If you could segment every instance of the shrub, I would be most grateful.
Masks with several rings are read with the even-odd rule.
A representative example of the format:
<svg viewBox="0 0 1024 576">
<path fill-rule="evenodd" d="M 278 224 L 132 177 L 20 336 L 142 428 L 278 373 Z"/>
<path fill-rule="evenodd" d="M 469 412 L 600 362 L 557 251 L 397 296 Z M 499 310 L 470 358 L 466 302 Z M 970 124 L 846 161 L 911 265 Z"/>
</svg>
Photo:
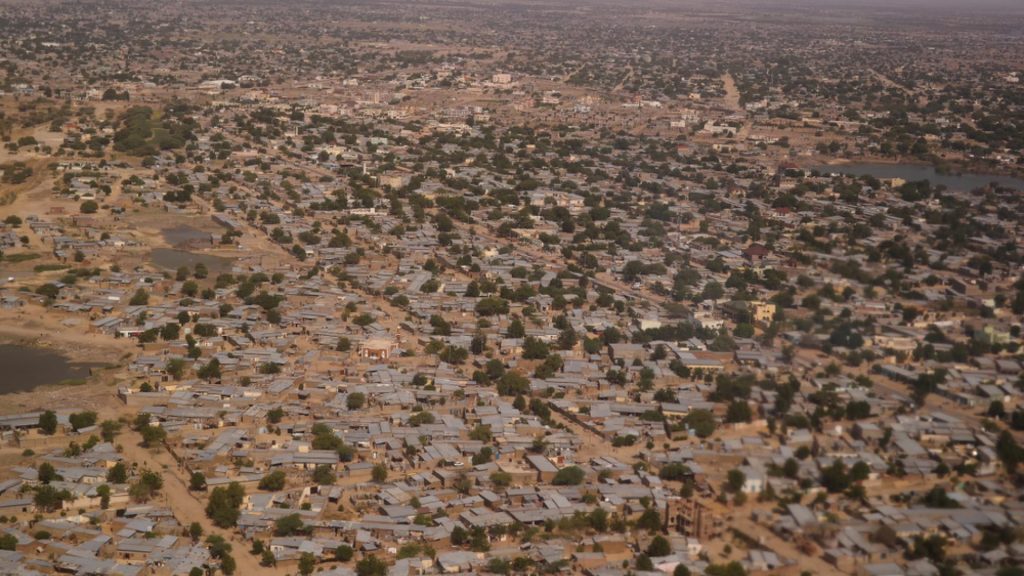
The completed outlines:
<svg viewBox="0 0 1024 576">
<path fill-rule="evenodd" d="M 286 475 L 284 471 L 277 470 L 266 475 L 259 481 L 258 488 L 261 490 L 278 491 L 284 489 L 286 482 Z"/>
<path fill-rule="evenodd" d="M 568 466 L 558 471 L 552 480 L 552 484 L 557 485 L 581 485 L 585 477 L 585 474 L 583 470 L 577 466 Z"/>
</svg>

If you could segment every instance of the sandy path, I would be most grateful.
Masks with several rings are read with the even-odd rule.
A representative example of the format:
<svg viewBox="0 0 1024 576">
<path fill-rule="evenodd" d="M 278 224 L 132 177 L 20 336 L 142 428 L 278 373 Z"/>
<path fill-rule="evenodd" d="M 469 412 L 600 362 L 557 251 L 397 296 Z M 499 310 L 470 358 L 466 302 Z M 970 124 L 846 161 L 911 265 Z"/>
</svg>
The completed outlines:
<svg viewBox="0 0 1024 576">
<path fill-rule="evenodd" d="M 123 446 L 123 454 L 129 461 L 136 462 L 141 466 L 162 473 L 164 484 L 162 492 L 164 505 L 168 507 L 181 525 L 187 527 L 193 522 L 197 522 L 202 526 L 204 535 L 218 534 L 233 545 L 231 554 L 237 563 L 237 574 L 245 576 L 263 574 L 270 575 L 283 573 L 281 570 L 261 566 L 258 561 L 249 551 L 250 544 L 233 530 L 225 530 L 215 526 L 205 513 L 205 504 L 189 491 L 182 478 L 185 472 L 166 450 L 152 451 L 144 448 L 139 444 L 141 437 L 138 433 L 129 431 L 119 438 Z"/>
<path fill-rule="evenodd" d="M 723 99 L 723 103 L 730 109 L 736 112 L 742 113 L 744 111 L 740 104 L 740 94 L 734 79 L 731 74 L 727 73 L 721 77 L 726 94 Z"/>
</svg>

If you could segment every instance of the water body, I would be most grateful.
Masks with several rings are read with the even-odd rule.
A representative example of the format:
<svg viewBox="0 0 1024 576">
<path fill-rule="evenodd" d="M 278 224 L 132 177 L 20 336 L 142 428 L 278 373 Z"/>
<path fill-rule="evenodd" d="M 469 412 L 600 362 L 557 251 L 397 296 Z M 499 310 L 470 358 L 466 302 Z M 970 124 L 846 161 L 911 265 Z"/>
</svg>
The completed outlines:
<svg viewBox="0 0 1024 576">
<path fill-rule="evenodd" d="M 100 364 L 73 362 L 58 352 L 49 349 L 13 344 L 0 344 L 0 394 L 27 391 L 42 385 L 58 384 L 65 381 L 84 379 L 90 375 L 90 369 Z"/>
<path fill-rule="evenodd" d="M 958 174 L 946 174 L 938 173 L 933 166 L 917 164 L 855 163 L 849 164 L 823 165 L 810 166 L 810 170 L 816 170 L 822 173 L 837 173 L 855 176 L 871 175 L 879 179 L 901 178 L 907 181 L 929 180 L 932 185 L 943 185 L 953 191 L 968 192 L 995 182 L 1000 185 L 1024 192 L 1024 179 L 1006 176 L 968 173 Z"/>
<path fill-rule="evenodd" d="M 161 234 L 168 243 L 176 247 L 181 247 L 193 244 L 210 244 L 211 234 L 202 230 L 186 225 L 181 225 L 170 228 L 161 229 Z"/>
<path fill-rule="evenodd" d="M 150 254 L 151 260 L 156 266 L 170 270 L 176 270 L 183 265 L 192 268 L 199 263 L 203 263 L 211 273 L 230 272 L 234 259 L 206 254 L 195 253 L 183 250 L 162 248 L 155 248 Z"/>
</svg>

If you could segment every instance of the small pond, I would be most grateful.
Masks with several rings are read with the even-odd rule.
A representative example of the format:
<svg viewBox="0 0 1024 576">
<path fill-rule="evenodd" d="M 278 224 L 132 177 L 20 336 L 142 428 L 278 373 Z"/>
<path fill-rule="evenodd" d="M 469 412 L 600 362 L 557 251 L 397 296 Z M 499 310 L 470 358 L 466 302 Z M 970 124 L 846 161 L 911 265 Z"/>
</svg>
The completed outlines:
<svg viewBox="0 0 1024 576">
<path fill-rule="evenodd" d="M 27 391 L 39 386 L 79 380 L 83 380 L 89 376 L 91 368 L 102 365 L 98 363 L 86 363 L 74 362 L 55 350 L 15 344 L 0 344 L 0 394 Z"/>
</svg>

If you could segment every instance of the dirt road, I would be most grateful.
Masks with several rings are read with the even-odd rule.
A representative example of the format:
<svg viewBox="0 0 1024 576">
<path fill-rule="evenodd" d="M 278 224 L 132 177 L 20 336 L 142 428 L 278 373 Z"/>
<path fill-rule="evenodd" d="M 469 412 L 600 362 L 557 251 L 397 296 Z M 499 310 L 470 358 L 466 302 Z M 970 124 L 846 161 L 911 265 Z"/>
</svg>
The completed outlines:
<svg viewBox="0 0 1024 576">
<path fill-rule="evenodd" d="M 225 530 L 215 526 L 205 514 L 205 504 L 189 491 L 183 480 L 185 472 L 166 450 L 153 451 L 140 446 L 141 437 L 137 432 L 129 431 L 117 438 L 123 446 L 125 458 L 141 467 L 160 472 L 163 477 L 162 504 L 168 507 L 181 525 L 187 527 L 193 522 L 197 522 L 202 526 L 204 535 L 218 534 L 232 544 L 233 549 L 231 554 L 237 563 L 237 573 L 244 576 L 281 574 L 281 570 L 260 566 L 258 559 L 249 553 L 250 543 L 245 541 L 234 530 Z"/>
<path fill-rule="evenodd" d="M 723 103 L 729 109 L 739 113 L 745 112 L 744 111 L 740 104 L 740 95 L 734 79 L 731 74 L 727 73 L 721 77 L 723 83 L 723 87 L 726 93 L 723 99 Z"/>
</svg>

